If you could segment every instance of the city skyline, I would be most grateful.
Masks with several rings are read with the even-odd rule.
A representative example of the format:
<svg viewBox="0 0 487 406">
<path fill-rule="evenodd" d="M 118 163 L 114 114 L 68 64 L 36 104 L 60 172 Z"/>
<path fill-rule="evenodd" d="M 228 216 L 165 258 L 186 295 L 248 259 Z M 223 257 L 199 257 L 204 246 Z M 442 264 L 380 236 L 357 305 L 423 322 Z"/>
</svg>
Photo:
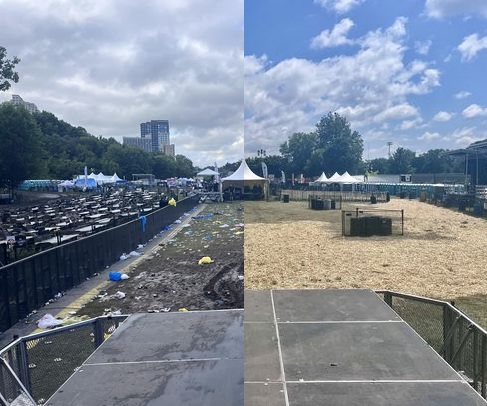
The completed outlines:
<svg viewBox="0 0 487 406">
<path fill-rule="evenodd" d="M 222 164 L 240 159 L 243 155 L 243 0 L 216 0 L 209 3 L 203 0 L 148 0 L 141 5 L 128 0 L 114 0 L 73 2 L 50 0 L 43 2 L 31 0 L 3 0 L 0 16 L 0 38 L 10 57 L 17 56 L 22 60 L 17 66 L 20 79 L 9 91 L 0 93 L 0 103 L 11 99 L 12 94 L 17 94 L 74 126 L 81 126 L 94 136 L 112 137 L 121 143 L 123 138 L 139 134 L 139 124 L 149 117 L 166 117 L 171 121 L 172 135 L 177 141 L 177 153 L 187 156 L 197 165 L 203 166 L 216 161 Z"/>
</svg>

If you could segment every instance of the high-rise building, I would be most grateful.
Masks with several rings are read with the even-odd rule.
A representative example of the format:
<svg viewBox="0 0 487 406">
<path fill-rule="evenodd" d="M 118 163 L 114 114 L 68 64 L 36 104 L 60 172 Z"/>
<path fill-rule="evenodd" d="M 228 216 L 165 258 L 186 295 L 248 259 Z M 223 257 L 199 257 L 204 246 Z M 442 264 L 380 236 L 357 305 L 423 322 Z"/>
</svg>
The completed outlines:
<svg viewBox="0 0 487 406">
<path fill-rule="evenodd" d="M 15 106 L 18 106 L 24 108 L 31 113 L 38 112 L 39 112 L 38 108 L 37 107 L 34 103 L 27 102 L 22 99 L 19 95 L 12 95 L 12 100 L 9 102 Z"/>
<path fill-rule="evenodd" d="M 174 157 L 175 155 L 175 144 L 165 144 L 163 147 L 163 151 L 165 155 L 172 156 Z"/>
<path fill-rule="evenodd" d="M 123 137 L 123 145 L 126 145 L 136 147 L 141 149 L 147 152 L 152 152 L 152 141 L 150 138 L 130 137 Z"/>
<path fill-rule="evenodd" d="M 164 152 L 164 145 L 170 145 L 169 120 L 151 120 L 150 122 L 142 123 L 140 124 L 141 138 L 150 138 L 152 143 L 152 152 Z"/>
</svg>

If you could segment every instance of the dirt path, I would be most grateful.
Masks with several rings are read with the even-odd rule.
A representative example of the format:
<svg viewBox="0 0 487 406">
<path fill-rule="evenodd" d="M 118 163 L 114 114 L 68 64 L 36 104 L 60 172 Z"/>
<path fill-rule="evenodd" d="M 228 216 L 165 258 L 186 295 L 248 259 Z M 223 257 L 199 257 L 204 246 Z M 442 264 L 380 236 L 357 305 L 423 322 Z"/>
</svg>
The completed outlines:
<svg viewBox="0 0 487 406">
<path fill-rule="evenodd" d="M 243 204 L 235 203 L 229 204 L 209 204 L 199 215 L 194 218 L 171 240 L 158 246 L 147 254 L 146 258 L 130 270 L 130 278 L 119 282 L 113 282 L 107 290 L 102 292 L 77 313 L 81 316 L 86 315 L 92 317 L 117 311 L 122 313 L 176 311 L 180 309 L 195 310 L 202 310 L 232 308 L 243 308 Z M 200 265 L 198 260 L 207 255 L 215 262 Z M 120 291 L 126 296 L 120 299 L 116 295 Z"/>
</svg>

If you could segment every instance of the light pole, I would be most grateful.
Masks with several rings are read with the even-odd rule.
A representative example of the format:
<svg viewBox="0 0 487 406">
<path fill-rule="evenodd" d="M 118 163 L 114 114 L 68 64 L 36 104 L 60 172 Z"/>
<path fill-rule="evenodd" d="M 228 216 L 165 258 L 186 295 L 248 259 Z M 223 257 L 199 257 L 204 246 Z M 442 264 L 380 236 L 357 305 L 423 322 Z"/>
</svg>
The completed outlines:
<svg viewBox="0 0 487 406">
<path fill-rule="evenodd" d="M 266 156 L 266 150 L 262 149 L 258 149 L 260 150 L 257 150 L 257 154 L 258 158 L 259 156 L 264 157 Z"/>
</svg>

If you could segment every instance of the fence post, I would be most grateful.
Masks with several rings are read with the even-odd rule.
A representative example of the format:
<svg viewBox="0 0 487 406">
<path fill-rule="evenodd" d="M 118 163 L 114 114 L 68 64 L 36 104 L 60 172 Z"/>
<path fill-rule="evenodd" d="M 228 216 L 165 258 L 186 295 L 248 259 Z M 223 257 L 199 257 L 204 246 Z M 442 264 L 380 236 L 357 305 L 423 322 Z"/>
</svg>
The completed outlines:
<svg viewBox="0 0 487 406">
<path fill-rule="evenodd" d="M 94 341 L 95 349 L 99 347 L 103 342 L 104 340 L 104 335 L 103 326 L 101 321 L 100 318 L 96 318 L 94 325 L 93 323 Z"/>
<path fill-rule="evenodd" d="M 481 376 L 481 394 L 484 399 L 485 399 L 487 394 L 486 387 L 486 379 L 487 367 L 486 363 L 487 359 L 487 337 L 484 335 L 482 335 L 481 340 L 481 366 L 480 370 Z"/>
<path fill-rule="evenodd" d="M 26 341 L 21 340 L 16 347 L 16 355 L 19 374 L 19 378 L 22 383 L 30 394 L 32 390 L 30 378 L 30 372 L 29 367 L 28 354 L 26 345 Z"/>
</svg>

